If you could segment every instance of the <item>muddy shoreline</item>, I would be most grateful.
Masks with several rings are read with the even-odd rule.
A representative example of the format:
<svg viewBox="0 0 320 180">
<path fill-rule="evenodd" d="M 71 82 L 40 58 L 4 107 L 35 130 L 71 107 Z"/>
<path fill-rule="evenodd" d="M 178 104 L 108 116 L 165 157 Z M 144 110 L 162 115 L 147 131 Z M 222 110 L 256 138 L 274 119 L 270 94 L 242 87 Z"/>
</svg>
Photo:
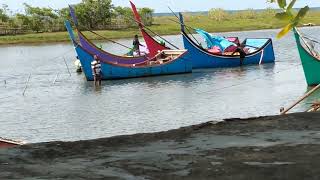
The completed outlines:
<svg viewBox="0 0 320 180">
<path fill-rule="evenodd" d="M 137 179 L 247 179 L 298 179 L 320 179 L 320 113 L 299 113 L 283 116 L 276 116 L 245 119 L 230 119 L 216 124 L 212 122 L 191 126 L 165 132 L 120 136 L 94 140 L 71 142 L 55 142 L 32 144 L 14 148 L 0 150 L 0 179 Z"/>
</svg>

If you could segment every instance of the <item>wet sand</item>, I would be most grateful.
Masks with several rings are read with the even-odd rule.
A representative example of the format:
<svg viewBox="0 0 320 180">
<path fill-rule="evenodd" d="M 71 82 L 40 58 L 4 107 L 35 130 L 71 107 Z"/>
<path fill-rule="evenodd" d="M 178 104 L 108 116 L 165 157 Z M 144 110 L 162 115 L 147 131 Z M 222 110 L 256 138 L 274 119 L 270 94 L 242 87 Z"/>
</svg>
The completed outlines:
<svg viewBox="0 0 320 180">
<path fill-rule="evenodd" d="M 54 142 L 25 145 L 17 148 L 5 149 L 0 149 L 0 179 L 126 179 L 231 179 L 243 180 L 286 179 L 298 180 L 305 179 L 320 179 L 320 113 L 300 113 L 284 116 L 265 117 L 246 119 L 232 119 L 216 124 L 211 122 L 164 132 L 123 136 L 85 141 L 71 142 Z"/>
</svg>

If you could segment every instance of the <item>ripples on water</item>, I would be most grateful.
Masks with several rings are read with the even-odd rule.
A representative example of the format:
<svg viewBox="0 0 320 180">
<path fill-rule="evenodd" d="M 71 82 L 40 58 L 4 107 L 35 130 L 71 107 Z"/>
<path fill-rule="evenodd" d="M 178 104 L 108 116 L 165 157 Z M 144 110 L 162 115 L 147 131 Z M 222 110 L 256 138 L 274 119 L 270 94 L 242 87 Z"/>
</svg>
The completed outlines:
<svg viewBox="0 0 320 180">
<path fill-rule="evenodd" d="M 75 74 L 73 64 L 75 53 L 70 43 L 31 46 L 27 45 L 0 47 L 1 60 L 0 67 L 0 136 L 24 140 L 28 142 L 38 142 L 58 140 L 69 141 L 105 137 L 117 135 L 139 133 L 161 131 L 204 122 L 214 120 L 237 117 L 245 118 L 247 117 L 279 114 L 279 108 L 290 104 L 304 94 L 307 90 L 296 46 L 292 34 L 280 40 L 274 40 L 274 46 L 276 53 L 276 65 L 270 64 L 258 66 L 251 66 L 228 69 L 210 69 L 196 70 L 193 74 L 189 74 L 111 81 L 104 81 L 101 88 L 95 89 L 91 82 L 85 82 L 83 75 Z M 260 31 L 221 33 L 226 36 L 239 36 L 242 40 L 246 37 L 275 37 L 277 30 L 265 30 Z M 300 105 L 293 111 L 302 111 L 309 107 L 309 103 L 320 97 L 319 92 Z M 102 43 L 103 48 L 123 54 L 126 50 L 113 44 L 107 43 Z M 316 36 L 320 28 L 316 27 L 302 30 L 308 34 Z M 29 73 L 32 74 L 25 96 L 21 96 Z M 71 78 L 62 58 L 54 58 L 61 55 L 65 57 L 72 72 Z M 168 39 L 174 42 L 182 43 L 180 36 L 167 36 Z M 119 42 L 130 45 L 132 40 L 119 40 Z M 57 81 L 53 84 L 58 73 Z"/>
</svg>

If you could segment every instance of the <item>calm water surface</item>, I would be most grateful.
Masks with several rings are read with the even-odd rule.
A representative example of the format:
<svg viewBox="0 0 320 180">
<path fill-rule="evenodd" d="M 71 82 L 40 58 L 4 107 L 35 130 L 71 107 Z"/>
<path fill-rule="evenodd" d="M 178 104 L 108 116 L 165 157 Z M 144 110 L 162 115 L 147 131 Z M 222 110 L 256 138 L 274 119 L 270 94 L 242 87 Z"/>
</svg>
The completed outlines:
<svg viewBox="0 0 320 180">
<path fill-rule="evenodd" d="M 258 66 L 251 66 L 228 69 L 210 69 L 198 70 L 192 74 L 177 75 L 112 81 L 104 81 L 101 88 L 95 89 L 91 82 L 86 82 L 83 75 L 76 74 L 73 63 L 75 54 L 71 43 L 53 44 L 6 46 L 0 47 L 1 60 L 0 65 L 0 136 L 34 142 L 52 141 L 59 140 L 68 141 L 90 139 L 118 135 L 162 131 L 212 120 L 219 120 L 227 118 L 245 118 L 255 116 L 274 115 L 279 114 L 280 107 L 287 106 L 304 94 L 307 90 L 297 50 L 292 34 L 280 40 L 274 40 L 274 46 L 276 53 L 276 63 Z M 277 30 L 265 30 L 259 31 L 222 33 L 226 36 L 239 36 L 242 40 L 246 37 L 275 37 Z M 113 44 L 97 42 L 110 52 L 123 53 L 127 50 Z M 320 91 L 300 105 L 294 111 L 302 111 L 308 108 L 311 102 L 320 97 Z M 302 29 L 307 34 L 317 36 L 320 27 Z M 182 47 L 181 36 L 167 36 L 166 38 Z M 29 73 L 32 75 L 24 97 L 22 95 Z M 118 41 L 130 46 L 131 40 L 122 39 Z M 63 56 L 66 60 L 71 72 L 71 77 L 64 63 Z"/>
</svg>

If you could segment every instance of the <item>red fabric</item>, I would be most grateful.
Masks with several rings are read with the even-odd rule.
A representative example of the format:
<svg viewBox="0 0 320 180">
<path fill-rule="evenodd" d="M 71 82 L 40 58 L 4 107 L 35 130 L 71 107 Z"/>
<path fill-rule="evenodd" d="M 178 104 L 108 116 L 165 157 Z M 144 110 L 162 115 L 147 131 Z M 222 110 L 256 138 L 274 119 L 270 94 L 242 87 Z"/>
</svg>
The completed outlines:
<svg viewBox="0 0 320 180">
<path fill-rule="evenodd" d="M 215 54 L 221 54 L 221 50 L 218 46 L 214 46 L 210 49 L 208 49 L 208 52 Z"/>
<path fill-rule="evenodd" d="M 240 44 L 240 42 L 238 38 L 239 37 L 228 37 L 227 39 L 231 42 L 232 42 L 238 45 Z"/>
<path fill-rule="evenodd" d="M 157 53 L 158 55 L 158 51 L 161 51 L 167 49 L 167 48 L 163 46 L 156 41 L 148 34 L 142 29 L 141 28 L 141 32 L 144 39 L 148 48 L 149 52 L 148 58 L 149 57 L 154 57 Z"/>
<path fill-rule="evenodd" d="M 141 22 L 141 18 L 137 10 L 135 5 L 130 1 L 131 6 L 136 20 L 139 25 L 140 30 L 143 37 L 146 43 L 147 47 L 149 51 L 148 57 L 150 58 L 155 56 L 158 52 L 159 51 L 167 49 L 165 46 L 163 46 L 160 44 L 155 40 L 144 30 L 142 25 Z"/>
<path fill-rule="evenodd" d="M 237 48 L 237 46 L 228 46 L 230 47 L 226 48 L 224 52 L 234 52 Z"/>
<path fill-rule="evenodd" d="M 141 23 L 141 21 L 142 23 L 141 18 L 137 10 L 135 5 L 130 1 L 131 6 L 136 20 L 137 22 L 138 24 L 139 22 L 139 27 L 142 27 Z"/>
</svg>

